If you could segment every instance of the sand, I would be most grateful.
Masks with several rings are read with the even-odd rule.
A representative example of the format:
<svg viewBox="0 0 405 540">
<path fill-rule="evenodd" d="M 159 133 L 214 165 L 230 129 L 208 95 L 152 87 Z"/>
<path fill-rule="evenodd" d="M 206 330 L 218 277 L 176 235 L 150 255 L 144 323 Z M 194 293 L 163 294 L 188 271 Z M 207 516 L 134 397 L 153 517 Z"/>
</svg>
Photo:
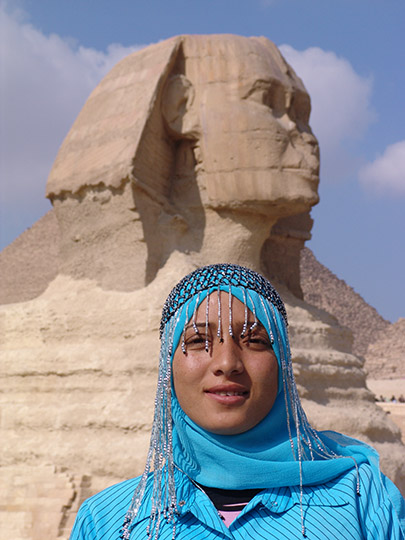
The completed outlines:
<svg viewBox="0 0 405 540">
<path fill-rule="evenodd" d="M 399 379 L 382 379 L 378 380 L 372 379 L 367 379 L 367 384 L 370 390 L 377 396 L 382 396 L 387 400 L 394 396 L 398 399 L 401 394 L 405 396 L 405 378 Z M 388 414 L 389 414 L 392 420 L 401 430 L 403 443 L 405 444 L 405 403 L 381 402 L 376 403 Z"/>
</svg>

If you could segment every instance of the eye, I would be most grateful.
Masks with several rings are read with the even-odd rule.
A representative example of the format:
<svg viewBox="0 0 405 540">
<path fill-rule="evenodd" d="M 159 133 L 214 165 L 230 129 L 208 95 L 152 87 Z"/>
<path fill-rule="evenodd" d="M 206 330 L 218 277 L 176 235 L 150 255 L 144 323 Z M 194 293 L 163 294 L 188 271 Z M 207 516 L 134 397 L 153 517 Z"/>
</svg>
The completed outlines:
<svg viewBox="0 0 405 540">
<path fill-rule="evenodd" d="M 275 116 L 282 116 L 286 111 L 287 99 L 286 90 L 280 82 L 275 80 L 274 81 L 256 80 L 251 89 L 246 93 L 245 98 L 270 108 Z"/>
<path fill-rule="evenodd" d="M 205 339 L 202 335 L 198 333 L 188 339 L 186 339 L 186 344 L 188 345 L 195 344 L 197 345 L 201 343 L 206 340 Z"/>
<path fill-rule="evenodd" d="M 262 105 L 270 106 L 269 105 L 269 90 L 265 88 L 257 87 L 259 88 L 255 88 L 249 93 L 248 98 Z"/>
<path fill-rule="evenodd" d="M 263 329 L 259 329 L 259 330 L 248 333 L 243 340 L 244 345 L 252 349 L 257 350 L 272 349 L 271 341 L 267 334 L 267 332 Z"/>
<path fill-rule="evenodd" d="M 267 339 L 259 337 L 251 337 L 249 340 L 250 345 L 251 344 L 260 345 L 266 346 L 264 347 L 270 346 L 270 342 Z"/>
<path fill-rule="evenodd" d="M 187 350 L 192 350 L 196 351 L 201 350 L 206 350 L 207 345 L 210 346 L 211 342 L 211 336 L 207 336 L 204 332 L 200 332 L 200 331 L 196 333 L 194 329 L 192 328 L 186 331 L 184 342 Z"/>
<path fill-rule="evenodd" d="M 271 94 L 272 86 L 271 82 L 259 79 L 255 81 L 251 87 L 247 89 L 246 93 L 244 94 L 243 99 L 248 99 L 256 102 L 259 104 L 269 106 L 271 107 Z"/>
<path fill-rule="evenodd" d="M 282 85 L 278 84 L 276 85 L 272 85 L 271 92 L 269 97 L 270 101 L 270 107 L 272 108 L 274 116 L 283 116 L 286 112 L 286 107 L 288 99 L 285 89 Z"/>
<path fill-rule="evenodd" d="M 311 108 L 310 98 L 308 94 L 304 92 L 296 90 L 292 96 L 291 102 L 289 110 L 289 117 L 293 120 L 298 124 L 303 127 L 308 126 Z"/>
</svg>

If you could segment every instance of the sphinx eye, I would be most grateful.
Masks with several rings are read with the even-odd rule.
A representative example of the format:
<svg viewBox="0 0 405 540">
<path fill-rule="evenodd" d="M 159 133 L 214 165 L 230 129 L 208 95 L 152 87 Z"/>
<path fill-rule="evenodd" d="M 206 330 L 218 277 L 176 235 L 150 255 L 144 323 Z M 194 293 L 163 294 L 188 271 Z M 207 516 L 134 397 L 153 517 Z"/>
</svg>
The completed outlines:
<svg viewBox="0 0 405 540">
<path fill-rule="evenodd" d="M 248 98 L 249 99 L 263 105 L 269 106 L 270 102 L 269 94 L 269 90 L 264 88 L 254 88 L 249 95 Z"/>
<path fill-rule="evenodd" d="M 243 97 L 243 99 L 251 100 L 259 104 L 263 105 L 270 106 L 271 88 L 271 82 L 262 80 L 256 80 Z"/>
<path fill-rule="evenodd" d="M 310 98 L 308 94 L 304 92 L 298 91 L 294 93 L 290 109 L 290 116 L 293 115 L 295 120 L 306 127 L 309 123 L 309 120 L 311 107 Z"/>
<path fill-rule="evenodd" d="M 271 109 L 275 117 L 279 117 L 285 114 L 287 107 L 287 101 L 288 101 L 285 88 L 279 83 L 275 81 L 274 82 L 262 81 L 256 81 L 255 83 L 245 97 L 250 100 L 254 101 Z"/>
</svg>

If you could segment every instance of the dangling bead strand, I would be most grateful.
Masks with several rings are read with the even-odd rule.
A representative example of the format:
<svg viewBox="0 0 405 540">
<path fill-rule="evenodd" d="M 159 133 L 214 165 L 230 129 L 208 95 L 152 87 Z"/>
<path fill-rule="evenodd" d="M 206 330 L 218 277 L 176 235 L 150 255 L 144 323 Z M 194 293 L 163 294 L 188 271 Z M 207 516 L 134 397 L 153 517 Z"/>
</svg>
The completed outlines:
<svg viewBox="0 0 405 540">
<path fill-rule="evenodd" d="M 233 337 L 232 320 L 232 297 L 231 286 L 229 283 L 228 305 L 229 313 L 229 334 L 232 338 Z"/>
<path fill-rule="evenodd" d="M 220 342 L 222 343 L 223 342 L 222 331 L 222 321 L 221 302 L 221 292 L 219 286 L 218 288 L 217 294 L 218 298 L 218 323 L 217 338 L 218 336 Z"/>
<path fill-rule="evenodd" d="M 210 298 L 209 291 L 206 298 L 206 304 L 205 323 L 205 350 L 208 354 L 209 350 L 209 338 L 208 340 L 209 334 L 208 335 L 209 327 L 209 300 Z"/>
<path fill-rule="evenodd" d="M 247 302 L 246 293 L 244 288 L 241 288 L 243 296 L 244 302 L 244 322 L 241 334 L 240 333 L 240 337 L 243 339 L 245 337 L 247 329 L 248 319 L 248 311 Z"/>
</svg>

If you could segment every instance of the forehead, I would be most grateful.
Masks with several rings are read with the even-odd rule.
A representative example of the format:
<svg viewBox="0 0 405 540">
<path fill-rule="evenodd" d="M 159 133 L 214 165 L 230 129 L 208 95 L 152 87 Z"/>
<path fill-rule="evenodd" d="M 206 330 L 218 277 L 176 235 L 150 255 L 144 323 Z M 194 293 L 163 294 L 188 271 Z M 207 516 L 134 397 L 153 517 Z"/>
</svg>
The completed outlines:
<svg viewBox="0 0 405 540">
<path fill-rule="evenodd" d="M 270 41 L 264 38 L 248 38 L 240 36 L 224 35 L 214 35 L 212 36 L 187 36 L 183 45 L 184 54 L 186 62 L 186 75 L 195 84 L 203 85 L 215 82 L 222 85 L 227 85 L 231 83 L 241 86 L 253 84 L 258 80 L 269 81 L 275 81 L 284 86 L 306 91 L 301 81 L 281 55 L 276 46 Z"/>
<path fill-rule="evenodd" d="M 247 315 L 248 320 L 254 320 L 254 315 L 250 309 L 236 297 L 224 291 L 214 291 L 200 303 L 195 313 L 195 318 L 196 322 L 205 322 L 208 314 L 208 320 L 210 324 L 215 324 L 218 320 L 220 315 L 222 320 L 228 320 L 230 311 L 234 322 L 244 321 Z M 191 314 L 190 323 L 194 317 L 194 314 Z M 207 298 L 208 300 L 208 311 L 207 308 Z"/>
</svg>

